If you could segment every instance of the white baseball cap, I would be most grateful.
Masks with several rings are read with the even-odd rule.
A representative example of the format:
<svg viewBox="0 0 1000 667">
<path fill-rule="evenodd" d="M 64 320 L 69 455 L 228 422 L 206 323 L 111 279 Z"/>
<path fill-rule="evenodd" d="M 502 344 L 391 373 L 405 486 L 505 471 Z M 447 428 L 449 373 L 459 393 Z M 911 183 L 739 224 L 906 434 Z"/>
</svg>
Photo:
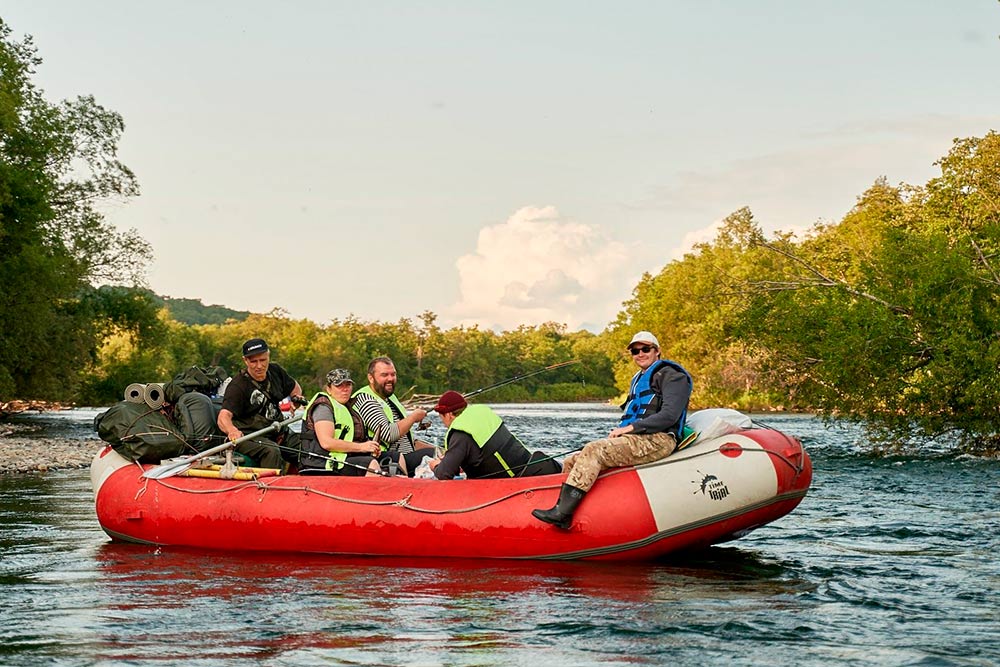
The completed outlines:
<svg viewBox="0 0 1000 667">
<path fill-rule="evenodd" d="M 660 347 L 657 339 L 651 332 L 645 331 L 640 331 L 635 334 L 629 343 L 626 347 L 629 348 L 636 343 L 647 343 L 652 345 L 657 348 Z"/>
</svg>

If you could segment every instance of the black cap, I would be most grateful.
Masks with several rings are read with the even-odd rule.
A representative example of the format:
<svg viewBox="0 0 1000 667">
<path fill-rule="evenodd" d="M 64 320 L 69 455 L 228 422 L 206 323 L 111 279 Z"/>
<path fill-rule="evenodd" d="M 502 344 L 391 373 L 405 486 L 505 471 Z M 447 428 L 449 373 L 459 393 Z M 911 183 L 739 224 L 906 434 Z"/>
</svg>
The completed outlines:
<svg viewBox="0 0 1000 667">
<path fill-rule="evenodd" d="M 255 338 L 246 341 L 242 347 L 242 353 L 244 357 L 250 356 L 263 353 L 269 351 L 269 348 L 266 342 L 260 338 Z"/>
</svg>

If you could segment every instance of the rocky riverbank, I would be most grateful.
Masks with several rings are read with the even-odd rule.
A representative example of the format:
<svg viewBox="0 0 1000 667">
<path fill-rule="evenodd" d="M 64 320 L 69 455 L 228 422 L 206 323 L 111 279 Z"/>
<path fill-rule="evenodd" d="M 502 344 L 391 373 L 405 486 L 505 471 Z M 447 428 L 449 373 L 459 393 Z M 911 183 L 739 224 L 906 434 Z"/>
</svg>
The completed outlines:
<svg viewBox="0 0 1000 667">
<path fill-rule="evenodd" d="M 89 465 L 95 453 L 104 443 L 98 439 L 45 438 L 31 437 L 31 433 L 40 429 L 32 425 L 20 424 L 0 423 L 0 474 L 21 473 L 35 473 L 61 469 L 84 468 Z"/>
</svg>

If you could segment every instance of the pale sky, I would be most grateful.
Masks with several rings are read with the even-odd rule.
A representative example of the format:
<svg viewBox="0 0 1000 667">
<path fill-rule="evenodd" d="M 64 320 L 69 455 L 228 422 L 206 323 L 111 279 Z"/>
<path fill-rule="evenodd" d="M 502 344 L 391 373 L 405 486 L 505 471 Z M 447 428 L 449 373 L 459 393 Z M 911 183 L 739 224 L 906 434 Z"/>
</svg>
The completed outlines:
<svg viewBox="0 0 1000 667">
<path fill-rule="evenodd" d="M 107 219 L 121 229 L 135 227 L 155 248 L 147 280 L 156 293 L 261 313 L 276 307 L 323 324 L 335 318 L 393 321 L 433 310 L 444 327 L 462 324 L 505 329 L 551 321 L 599 332 L 617 313 L 644 271 L 656 272 L 701 240 L 710 240 L 719 219 L 747 205 L 767 232 L 840 219 L 875 179 L 921 184 L 938 172 L 932 163 L 949 151 L 952 139 L 1000 130 L 1000 3 L 994 0 L 551 2 L 174 2 L 3 0 L 0 14 L 18 37 L 31 33 L 44 61 L 34 80 L 52 101 L 89 94 L 125 118 L 120 157 L 139 177 L 141 197 L 107 208 Z"/>
</svg>

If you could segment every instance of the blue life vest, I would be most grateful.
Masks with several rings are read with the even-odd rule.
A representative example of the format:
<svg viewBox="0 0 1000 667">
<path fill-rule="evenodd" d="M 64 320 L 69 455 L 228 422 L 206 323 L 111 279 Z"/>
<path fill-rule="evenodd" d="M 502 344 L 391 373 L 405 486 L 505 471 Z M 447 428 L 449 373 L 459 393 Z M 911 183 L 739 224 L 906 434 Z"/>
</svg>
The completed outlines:
<svg viewBox="0 0 1000 667">
<path fill-rule="evenodd" d="M 689 389 L 693 387 L 692 377 L 682 366 L 673 361 L 660 359 L 644 371 L 638 372 L 633 378 L 630 385 L 629 393 L 623 406 L 624 410 L 619 426 L 626 426 L 656 413 L 661 407 L 662 397 L 655 393 L 651 385 L 651 379 L 663 367 L 668 366 L 681 373 L 687 378 Z M 675 426 L 667 431 L 674 434 L 679 443 L 685 428 L 686 412 L 686 407 Z"/>
</svg>

